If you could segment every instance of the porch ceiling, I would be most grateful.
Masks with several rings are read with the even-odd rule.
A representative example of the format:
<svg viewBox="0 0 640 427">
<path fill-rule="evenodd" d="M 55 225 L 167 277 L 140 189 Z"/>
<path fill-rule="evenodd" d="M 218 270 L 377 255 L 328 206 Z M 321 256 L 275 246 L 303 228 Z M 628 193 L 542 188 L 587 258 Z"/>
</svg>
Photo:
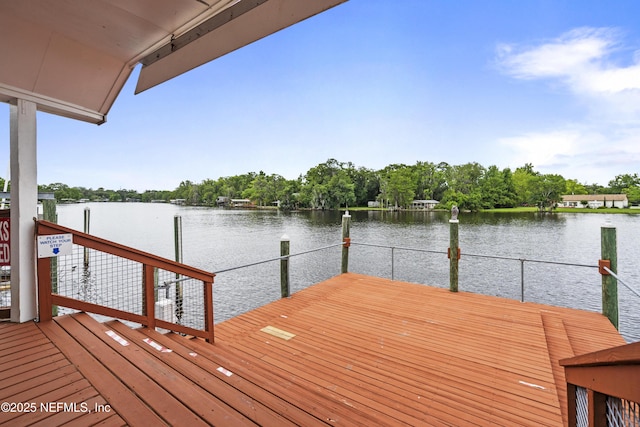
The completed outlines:
<svg viewBox="0 0 640 427">
<path fill-rule="evenodd" d="M 332 7 L 347 0 L 59 0 L 0 0 L 0 95 L 0 102 L 14 102 L 18 97 L 36 102 L 39 110 L 96 123 L 104 122 L 108 112 L 136 64 L 143 63 L 136 89 L 138 93 L 230 52 Z"/>
</svg>

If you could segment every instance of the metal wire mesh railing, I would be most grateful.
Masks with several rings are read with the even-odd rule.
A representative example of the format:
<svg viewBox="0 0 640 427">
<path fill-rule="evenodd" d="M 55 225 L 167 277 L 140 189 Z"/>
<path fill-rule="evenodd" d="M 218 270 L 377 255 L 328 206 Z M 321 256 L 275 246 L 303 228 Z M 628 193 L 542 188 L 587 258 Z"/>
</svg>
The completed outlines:
<svg viewBox="0 0 640 427">
<path fill-rule="evenodd" d="M 72 254 L 57 257 L 55 265 L 51 268 L 51 279 L 54 284 L 53 294 L 76 300 L 142 316 L 145 315 L 144 292 L 144 264 L 142 263 L 78 245 L 73 245 Z M 204 295 L 202 282 L 188 277 L 182 277 L 176 282 L 174 272 L 154 267 L 154 292 L 155 314 L 157 319 L 204 331 Z M 75 310 L 63 309 L 60 314 Z"/>
<path fill-rule="evenodd" d="M 79 245 L 74 245 L 71 255 L 57 257 L 55 265 L 51 270 L 51 279 L 54 284 L 53 294 L 62 296 L 140 315 L 143 314 L 141 293 L 143 269 L 140 263 L 99 251 L 87 249 Z"/>
<path fill-rule="evenodd" d="M 67 233 L 73 236 L 72 249 L 53 258 L 38 258 L 38 279 L 40 291 L 40 319 L 46 320 L 56 313 L 54 306 L 61 306 L 61 313 L 79 310 L 138 323 L 150 327 L 158 327 L 213 340 L 213 309 L 212 292 L 213 274 L 82 233 L 40 220 L 38 224 L 38 235 L 48 235 L 59 233 Z"/>
<path fill-rule="evenodd" d="M 559 361 L 560 365 L 564 367 L 564 372 L 567 383 L 567 396 L 568 420 L 570 426 L 599 427 L 640 427 L 640 390 L 638 386 L 640 378 L 640 359 L 639 355 L 640 342 L 636 342 L 577 356 Z"/>
<path fill-rule="evenodd" d="M 611 396 L 605 396 L 606 407 L 604 408 L 607 427 L 640 427 L 640 405 L 639 403 Z M 588 389 L 584 387 L 576 387 L 575 390 L 575 414 L 573 414 L 576 427 L 589 427 L 589 411 L 590 413 L 588 394 Z"/>
<path fill-rule="evenodd" d="M 640 405 L 636 402 L 629 401 L 624 399 L 616 398 L 611 396 L 607 396 L 606 404 L 607 404 L 606 416 L 607 420 L 607 425 L 611 427 L 640 427 Z"/>
<path fill-rule="evenodd" d="M 587 389 L 583 387 L 576 387 L 575 391 L 576 403 L 576 411 L 575 415 L 576 419 L 576 427 L 589 427 L 589 410 Z"/>
</svg>

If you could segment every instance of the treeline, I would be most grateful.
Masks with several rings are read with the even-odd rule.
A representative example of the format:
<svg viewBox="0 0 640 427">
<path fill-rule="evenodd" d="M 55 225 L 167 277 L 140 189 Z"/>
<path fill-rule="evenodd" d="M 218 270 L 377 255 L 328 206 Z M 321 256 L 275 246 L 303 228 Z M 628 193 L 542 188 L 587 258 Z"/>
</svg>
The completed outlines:
<svg viewBox="0 0 640 427">
<path fill-rule="evenodd" d="M 250 199 L 256 206 L 272 206 L 277 200 L 281 209 L 309 208 L 314 209 L 332 209 L 348 206 L 367 206 L 369 201 L 375 201 L 385 208 L 408 208 L 413 200 L 437 200 L 440 207 L 449 209 L 452 205 L 469 210 L 524 206 L 536 206 L 542 210 L 552 210 L 564 194 L 626 194 L 631 204 L 640 204 L 640 178 L 637 173 L 616 176 L 607 186 L 583 184 L 574 179 L 567 179 L 557 174 L 541 174 L 529 163 L 514 170 L 493 166 L 485 167 L 475 162 L 458 165 L 417 161 L 415 165 L 391 164 L 380 170 L 357 167 L 352 163 L 330 159 L 314 167 L 296 179 L 290 181 L 279 175 L 253 172 L 214 180 L 208 179 L 198 183 L 183 181 L 174 191 L 147 191 L 140 193 L 130 190 L 106 190 L 102 188 L 95 190 L 68 186 L 58 183 L 40 187 L 40 191 L 53 191 L 57 199 L 123 201 L 135 200 L 145 202 L 181 199 L 188 205 L 215 206 L 219 197 Z"/>
<path fill-rule="evenodd" d="M 607 187 L 583 184 L 574 179 L 568 179 L 556 174 L 542 174 L 534 170 L 533 164 L 526 164 L 513 171 L 492 166 L 486 167 L 474 162 L 461 165 L 451 165 L 444 163 L 418 162 L 414 165 L 392 164 L 379 171 L 357 166 L 352 163 L 330 159 L 312 168 L 295 180 L 288 180 L 277 174 L 251 173 L 195 183 L 183 181 L 171 197 L 182 199 L 189 205 L 215 205 L 218 197 L 247 198 L 259 206 L 271 205 L 278 200 L 281 208 L 288 209 L 298 208 L 331 209 L 348 206 L 366 206 L 371 201 L 378 201 L 382 207 L 408 208 L 413 200 L 437 200 L 442 208 L 449 208 L 453 205 L 470 210 L 523 206 L 536 206 L 543 210 L 553 209 L 564 194 L 613 194 L 626 193 L 631 203 L 640 203 L 640 178 L 637 174 L 617 176 Z"/>
</svg>

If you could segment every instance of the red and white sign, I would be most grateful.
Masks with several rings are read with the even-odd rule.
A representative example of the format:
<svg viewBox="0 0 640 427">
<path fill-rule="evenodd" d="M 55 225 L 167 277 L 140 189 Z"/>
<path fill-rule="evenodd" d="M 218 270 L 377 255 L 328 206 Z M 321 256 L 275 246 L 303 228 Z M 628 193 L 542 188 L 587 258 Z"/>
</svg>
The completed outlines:
<svg viewBox="0 0 640 427">
<path fill-rule="evenodd" d="M 0 218 L 0 266 L 10 266 L 10 218 Z"/>
</svg>

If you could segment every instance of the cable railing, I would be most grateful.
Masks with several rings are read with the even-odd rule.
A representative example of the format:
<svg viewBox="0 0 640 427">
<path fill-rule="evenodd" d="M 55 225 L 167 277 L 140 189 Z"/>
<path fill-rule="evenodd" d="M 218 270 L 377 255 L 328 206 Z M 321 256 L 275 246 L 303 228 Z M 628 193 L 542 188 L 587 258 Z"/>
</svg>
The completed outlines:
<svg viewBox="0 0 640 427">
<path fill-rule="evenodd" d="M 87 302 L 97 302 L 113 304 L 116 311 L 135 313 L 124 317 L 134 317 L 138 323 L 155 324 L 166 322 L 184 325 L 185 310 L 192 295 L 198 298 L 193 301 L 207 312 L 214 309 L 205 307 L 212 304 L 205 295 L 205 302 L 191 274 L 183 272 L 177 275 L 173 261 L 169 263 L 139 256 L 138 251 L 126 252 L 117 244 L 106 245 L 97 238 L 49 223 L 40 221 L 38 234 L 73 233 L 75 245 L 77 237 L 81 242 L 73 257 L 58 257 L 52 261 L 55 274 L 50 278 L 53 285 L 52 296 L 49 300 L 52 305 L 79 305 L 70 302 L 69 297 Z M 342 272 L 349 272 L 349 246 L 389 249 L 391 253 L 391 279 L 396 281 L 398 252 L 403 251 L 437 255 L 446 255 L 450 260 L 449 278 L 451 291 L 457 291 L 458 271 L 458 259 L 471 258 L 518 262 L 520 266 L 520 301 L 524 302 L 527 280 L 525 276 L 525 264 L 541 264 L 596 269 L 603 275 L 603 290 L 605 278 L 619 282 L 639 298 L 640 292 L 618 277 L 615 271 L 615 256 L 613 266 L 609 260 L 600 260 L 598 265 L 497 255 L 466 253 L 457 248 L 457 258 L 449 256 L 456 251 L 431 249 L 353 241 L 349 236 L 349 227 L 343 224 L 343 238 L 340 242 L 289 254 L 289 240 L 287 236 L 282 237 L 280 256 L 219 269 L 209 274 L 211 278 L 216 275 L 274 262 L 280 262 L 281 297 L 290 297 L 289 259 L 342 246 Z M 166 297 L 159 300 L 174 299 L 172 308 L 166 308 L 160 304 L 155 307 L 156 311 L 175 311 L 176 315 L 154 321 L 149 316 L 154 314 L 147 300 L 158 303 L 159 290 L 164 290 Z M 131 298 L 122 298 L 123 293 L 119 291 L 112 295 L 109 285 L 99 292 L 95 291 L 102 282 L 131 282 Z M 142 282 L 152 283 L 153 293 L 138 286 Z M 119 306 L 133 300 L 140 301 L 136 307 Z M 617 328 L 617 301 L 614 314 L 610 318 Z M 133 253 L 133 265 L 122 264 Z M 96 309 L 83 304 L 81 310 Z M 450 241 L 450 247 L 457 247 L 457 241 Z M 107 268 L 106 273 L 99 272 L 98 268 Z M 603 313 L 607 310 L 603 298 Z M 87 260 L 87 254 L 91 254 L 91 260 Z M 201 313 L 198 318 L 208 317 Z M 195 277 L 202 273 L 199 269 Z M 112 257 L 119 258 L 115 262 Z"/>
<path fill-rule="evenodd" d="M 520 299 L 523 303 L 525 299 L 525 263 L 536 263 L 552 265 L 579 267 L 598 269 L 598 265 L 593 265 L 570 262 L 553 261 L 536 259 L 530 259 L 519 257 L 511 257 L 496 255 L 473 254 L 461 252 L 459 256 L 463 257 L 489 259 L 513 261 L 520 262 Z M 396 250 L 408 251 L 433 254 L 448 255 L 448 251 L 441 251 L 410 247 L 391 245 L 373 244 L 354 241 L 351 241 L 351 245 L 391 249 L 391 270 L 390 279 L 395 280 L 396 271 L 395 262 Z"/>
<path fill-rule="evenodd" d="M 616 273 L 612 271 L 607 267 L 603 267 L 603 269 L 616 279 L 619 283 L 623 284 L 626 288 L 638 297 L 640 298 L 640 292 L 636 290 L 636 289 L 625 282 L 619 278 L 619 277 Z"/>
<path fill-rule="evenodd" d="M 345 245 L 343 241 L 339 243 L 333 244 L 317 248 L 286 255 L 282 255 L 278 257 L 271 258 L 250 263 L 232 267 L 222 269 L 214 271 L 214 274 L 218 274 L 232 271 L 259 265 L 277 261 L 281 261 L 289 259 L 295 257 L 336 247 Z"/>
<path fill-rule="evenodd" d="M 391 269 L 390 276 L 391 280 L 396 280 L 396 251 L 405 251 L 441 255 L 447 255 L 450 259 L 450 250 L 445 251 L 395 245 L 391 245 L 353 241 L 348 235 L 348 227 L 345 235 L 345 228 L 343 224 L 343 242 L 333 244 L 292 254 L 288 254 L 288 239 L 287 241 L 287 253 L 281 251 L 281 256 L 217 270 L 213 273 L 218 274 L 278 261 L 282 262 L 281 277 L 282 293 L 283 297 L 290 295 L 288 287 L 289 277 L 288 260 L 294 257 L 337 247 L 342 246 L 347 253 L 343 252 L 342 267 L 342 272 L 348 272 L 348 250 L 350 245 L 386 249 L 391 250 Z M 622 284 L 634 294 L 640 298 L 640 292 L 620 279 L 606 264 L 587 264 L 583 263 L 513 257 L 497 255 L 491 255 L 461 252 L 458 247 L 458 257 L 511 261 L 520 263 L 520 301 L 524 303 L 526 290 L 525 269 L 525 264 L 539 264 L 581 268 L 599 270 L 601 274 L 610 275 Z"/>
</svg>

